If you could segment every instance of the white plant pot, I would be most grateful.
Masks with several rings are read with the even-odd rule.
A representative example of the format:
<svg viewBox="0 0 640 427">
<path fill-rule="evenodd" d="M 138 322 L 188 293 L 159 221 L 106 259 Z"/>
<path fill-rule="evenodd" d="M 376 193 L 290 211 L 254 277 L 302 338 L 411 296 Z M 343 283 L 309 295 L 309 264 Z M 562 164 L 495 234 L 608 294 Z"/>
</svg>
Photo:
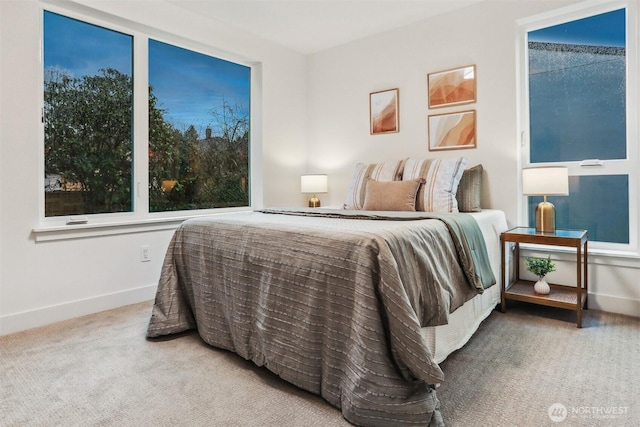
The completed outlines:
<svg viewBox="0 0 640 427">
<path fill-rule="evenodd" d="M 550 287 L 545 278 L 543 277 L 544 278 L 539 278 L 539 279 L 534 285 L 534 291 L 538 294 L 549 294 L 550 292 Z"/>
</svg>

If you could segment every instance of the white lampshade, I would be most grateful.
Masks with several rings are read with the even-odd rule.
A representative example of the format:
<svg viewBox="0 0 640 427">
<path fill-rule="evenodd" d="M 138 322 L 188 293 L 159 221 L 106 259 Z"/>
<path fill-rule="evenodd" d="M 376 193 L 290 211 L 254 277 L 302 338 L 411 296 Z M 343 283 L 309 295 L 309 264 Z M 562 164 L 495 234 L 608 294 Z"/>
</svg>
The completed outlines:
<svg viewBox="0 0 640 427">
<path fill-rule="evenodd" d="M 312 174 L 308 175 L 301 175 L 301 192 L 304 193 L 316 194 L 319 193 L 326 193 L 328 184 L 327 175 L 325 174 Z"/>
<path fill-rule="evenodd" d="M 522 170 L 523 186 L 523 195 L 552 196 L 565 196 L 569 194 L 568 171 L 567 167 L 557 167 L 543 167 L 527 168 Z"/>
</svg>

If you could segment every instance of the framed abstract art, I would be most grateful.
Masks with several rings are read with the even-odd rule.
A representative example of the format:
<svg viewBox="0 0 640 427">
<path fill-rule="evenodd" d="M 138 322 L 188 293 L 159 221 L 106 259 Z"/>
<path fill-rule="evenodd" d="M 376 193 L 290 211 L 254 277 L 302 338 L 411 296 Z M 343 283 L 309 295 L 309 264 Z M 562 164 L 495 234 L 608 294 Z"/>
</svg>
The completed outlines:
<svg viewBox="0 0 640 427">
<path fill-rule="evenodd" d="M 476 101 L 476 74 L 475 65 L 466 66 L 428 74 L 428 104 L 429 108 L 449 107 L 474 102 Z"/>
<path fill-rule="evenodd" d="M 429 140 L 428 145 L 429 151 L 476 148 L 476 110 L 465 111 L 433 115 L 428 115 L 428 130 Z"/>
<path fill-rule="evenodd" d="M 399 89 L 396 88 L 387 90 L 370 93 L 370 131 L 371 135 L 388 133 L 399 132 Z"/>
</svg>

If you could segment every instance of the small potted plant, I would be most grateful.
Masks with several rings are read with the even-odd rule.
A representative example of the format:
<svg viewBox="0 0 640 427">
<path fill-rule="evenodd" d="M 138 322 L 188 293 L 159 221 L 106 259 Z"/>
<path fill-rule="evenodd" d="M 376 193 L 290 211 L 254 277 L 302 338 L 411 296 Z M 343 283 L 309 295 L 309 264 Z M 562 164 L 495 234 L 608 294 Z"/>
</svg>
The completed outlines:
<svg viewBox="0 0 640 427">
<path fill-rule="evenodd" d="M 555 271 L 555 266 L 549 255 L 547 258 L 541 258 L 527 257 L 525 261 L 526 268 L 538 277 L 538 281 L 534 284 L 534 291 L 539 294 L 549 294 L 550 288 L 544 277 L 550 272 Z"/>
</svg>

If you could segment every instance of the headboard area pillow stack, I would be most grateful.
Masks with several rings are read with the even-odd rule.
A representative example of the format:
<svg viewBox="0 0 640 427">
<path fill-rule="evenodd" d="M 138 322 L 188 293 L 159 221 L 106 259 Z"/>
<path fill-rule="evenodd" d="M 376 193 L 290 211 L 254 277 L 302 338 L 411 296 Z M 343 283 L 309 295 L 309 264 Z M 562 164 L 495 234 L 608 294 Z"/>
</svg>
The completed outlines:
<svg viewBox="0 0 640 427">
<path fill-rule="evenodd" d="M 359 210 L 449 212 L 475 212 L 481 210 L 480 203 L 481 180 L 483 171 L 481 164 L 465 170 L 467 159 L 463 157 L 446 159 L 418 159 L 408 158 L 400 161 L 371 164 L 358 163 L 343 206 L 344 209 Z"/>
</svg>

